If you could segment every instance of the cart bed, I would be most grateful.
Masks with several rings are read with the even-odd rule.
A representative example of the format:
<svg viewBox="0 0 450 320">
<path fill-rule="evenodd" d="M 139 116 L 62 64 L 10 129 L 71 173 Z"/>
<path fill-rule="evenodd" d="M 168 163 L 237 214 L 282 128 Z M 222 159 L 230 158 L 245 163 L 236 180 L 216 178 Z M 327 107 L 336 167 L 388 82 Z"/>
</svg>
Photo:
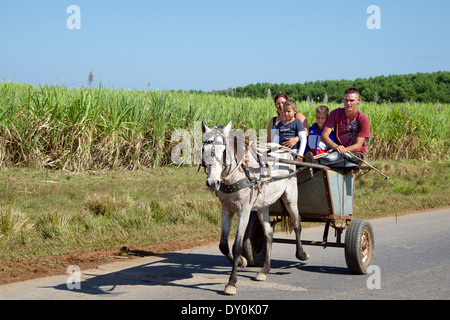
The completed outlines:
<svg viewBox="0 0 450 320">
<path fill-rule="evenodd" d="M 303 221 L 310 221 L 349 220 L 353 219 L 353 200 L 355 181 L 355 169 L 344 168 L 330 169 L 329 168 L 319 169 L 306 168 L 297 174 L 298 194 L 298 206 L 299 212 Z M 278 216 L 288 215 L 280 199 L 270 207 L 269 211 L 271 215 Z"/>
</svg>

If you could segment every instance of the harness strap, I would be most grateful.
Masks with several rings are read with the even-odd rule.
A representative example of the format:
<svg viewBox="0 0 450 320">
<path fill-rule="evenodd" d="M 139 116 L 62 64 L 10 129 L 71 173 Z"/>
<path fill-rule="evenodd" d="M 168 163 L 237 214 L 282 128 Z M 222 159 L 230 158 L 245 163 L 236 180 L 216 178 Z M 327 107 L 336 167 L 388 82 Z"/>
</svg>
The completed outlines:
<svg viewBox="0 0 450 320">
<path fill-rule="evenodd" d="M 226 194 L 230 194 L 239 191 L 248 187 L 251 187 L 257 185 L 258 181 L 253 179 L 248 179 L 250 178 L 246 177 L 232 184 L 227 184 L 221 183 L 220 186 L 220 191 Z"/>
<path fill-rule="evenodd" d="M 242 179 L 232 184 L 228 184 L 220 183 L 220 191 L 226 194 L 230 194 L 241 190 L 250 187 L 257 186 L 260 192 L 264 184 L 278 181 L 290 178 L 296 175 L 296 174 L 301 171 L 305 168 L 300 168 L 295 171 L 283 176 L 276 177 L 272 177 L 264 180 L 259 180 L 248 177 Z"/>
</svg>

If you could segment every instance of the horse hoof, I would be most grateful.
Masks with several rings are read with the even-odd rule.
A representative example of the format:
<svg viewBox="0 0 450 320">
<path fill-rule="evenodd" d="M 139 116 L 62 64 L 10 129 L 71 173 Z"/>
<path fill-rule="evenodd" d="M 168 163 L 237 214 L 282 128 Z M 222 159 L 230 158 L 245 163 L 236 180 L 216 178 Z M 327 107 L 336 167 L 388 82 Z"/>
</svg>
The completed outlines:
<svg viewBox="0 0 450 320">
<path fill-rule="evenodd" d="M 305 261 L 309 260 L 310 256 L 309 253 L 305 252 L 305 258 L 302 260 Z"/>
<path fill-rule="evenodd" d="M 231 285 L 228 285 L 225 287 L 224 294 L 229 295 L 236 295 L 236 291 L 237 293 L 236 287 Z"/>
<path fill-rule="evenodd" d="M 303 252 L 303 256 L 297 256 L 297 258 L 301 261 L 307 261 L 310 257 L 310 256 L 307 252 Z"/>
<path fill-rule="evenodd" d="M 259 272 L 255 278 L 255 281 L 266 281 L 267 277 L 267 274 L 265 274 L 261 272 Z"/>
<path fill-rule="evenodd" d="M 239 266 L 241 268 L 245 268 L 247 265 L 247 260 L 243 257 L 241 255 L 240 260 L 241 258 Z"/>
</svg>

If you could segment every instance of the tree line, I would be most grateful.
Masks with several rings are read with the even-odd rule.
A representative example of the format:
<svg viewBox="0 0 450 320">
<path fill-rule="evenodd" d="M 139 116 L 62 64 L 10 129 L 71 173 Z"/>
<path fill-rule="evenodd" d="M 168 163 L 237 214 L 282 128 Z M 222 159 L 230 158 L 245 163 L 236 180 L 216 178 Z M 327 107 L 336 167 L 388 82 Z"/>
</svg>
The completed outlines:
<svg viewBox="0 0 450 320">
<path fill-rule="evenodd" d="M 324 102 L 341 101 L 344 91 L 350 87 L 354 87 L 360 90 L 362 101 L 372 101 L 380 103 L 390 102 L 403 102 L 412 101 L 450 103 L 450 71 L 440 71 L 431 73 L 418 73 L 414 74 L 381 76 L 365 79 L 360 78 L 353 80 L 329 80 L 290 84 L 281 83 L 281 84 L 262 83 L 252 84 L 242 87 L 230 88 L 226 90 L 215 91 L 211 92 L 214 94 L 238 97 L 263 98 L 270 98 L 281 92 L 286 94 L 292 99 L 299 101 L 309 101 Z"/>
</svg>

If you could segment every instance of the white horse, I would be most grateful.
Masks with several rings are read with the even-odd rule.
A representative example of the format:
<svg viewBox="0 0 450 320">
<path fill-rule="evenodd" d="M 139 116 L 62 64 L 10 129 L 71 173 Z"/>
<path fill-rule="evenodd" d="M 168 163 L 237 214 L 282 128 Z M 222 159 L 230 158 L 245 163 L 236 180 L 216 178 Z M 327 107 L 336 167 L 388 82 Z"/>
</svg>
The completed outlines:
<svg viewBox="0 0 450 320">
<path fill-rule="evenodd" d="M 248 224 L 250 213 L 252 208 L 258 209 L 258 216 L 264 230 L 264 238 L 266 242 L 266 253 L 263 267 L 258 273 L 255 280 L 260 281 L 266 280 L 270 267 L 271 252 L 273 237 L 273 231 L 269 217 L 269 206 L 275 202 L 281 197 L 290 215 L 296 237 L 296 257 L 303 261 L 308 259 L 309 255 L 303 251 L 302 244 L 300 239 L 301 227 L 297 204 L 297 180 L 295 172 L 295 165 L 279 164 L 271 169 L 271 173 L 265 181 L 261 180 L 261 171 L 262 165 L 256 158 L 256 154 L 247 148 L 243 140 L 235 137 L 231 129 L 231 121 L 225 128 L 217 127 L 211 129 L 202 123 L 202 129 L 204 133 L 203 148 L 203 165 L 206 169 L 207 177 L 206 185 L 210 190 L 215 191 L 222 204 L 222 232 L 219 247 L 221 251 L 233 265 L 229 281 L 225 288 L 224 294 L 236 295 L 237 267 L 245 267 L 247 263 L 246 259 L 241 255 L 242 251 L 243 238 Z M 236 236 L 231 256 L 228 243 L 228 239 L 232 218 L 236 212 L 238 216 L 238 224 Z M 286 152 L 277 152 L 276 157 L 293 160 L 291 154 Z"/>
</svg>

